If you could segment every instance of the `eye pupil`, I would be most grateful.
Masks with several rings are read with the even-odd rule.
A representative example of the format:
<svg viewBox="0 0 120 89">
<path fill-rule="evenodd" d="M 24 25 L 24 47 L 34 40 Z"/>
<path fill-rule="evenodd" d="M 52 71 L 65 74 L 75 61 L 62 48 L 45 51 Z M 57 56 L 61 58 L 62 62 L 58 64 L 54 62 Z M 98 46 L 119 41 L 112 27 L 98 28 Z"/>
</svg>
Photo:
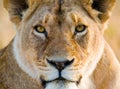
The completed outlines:
<svg viewBox="0 0 120 89">
<path fill-rule="evenodd" d="M 36 26 L 34 29 L 39 33 L 44 33 L 45 32 L 45 28 L 41 26 Z"/>
<path fill-rule="evenodd" d="M 39 27 L 36 29 L 40 32 L 44 32 L 44 28 L 43 27 Z"/>
<path fill-rule="evenodd" d="M 86 28 L 86 26 L 84 25 L 78 25 L 75 29 L 76 32 L 83 32 Z"/>
</svg>

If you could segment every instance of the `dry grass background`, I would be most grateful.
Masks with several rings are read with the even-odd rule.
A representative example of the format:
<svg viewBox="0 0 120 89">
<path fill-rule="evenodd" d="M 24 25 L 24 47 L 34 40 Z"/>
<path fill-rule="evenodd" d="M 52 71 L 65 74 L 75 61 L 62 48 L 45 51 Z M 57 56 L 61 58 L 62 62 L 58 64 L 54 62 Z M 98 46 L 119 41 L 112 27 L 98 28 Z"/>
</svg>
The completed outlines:
<svg viewBox="0 0 120 89">
<path fill-rule="evenodd" d="M 119 30 L 120 26 L 120 0 L 117 0 L 116 6 L 115 7 L 111 18 L 109 22 L 108 28 L 105 32 L 105 37 L 107 41 L 113 49 L 116 54 L 116 55 L 120 60 L 120 28 Z M 13 27 L 11 22 L 9 20 L 8 14 L 6 10 L 4 9 L 2 4 L 2 0 L 0 0 L 0 48 L 1 48 L 7 45 L 12 38 L 14 37 L 15 33 L 15 31 Z"/>
</svg>

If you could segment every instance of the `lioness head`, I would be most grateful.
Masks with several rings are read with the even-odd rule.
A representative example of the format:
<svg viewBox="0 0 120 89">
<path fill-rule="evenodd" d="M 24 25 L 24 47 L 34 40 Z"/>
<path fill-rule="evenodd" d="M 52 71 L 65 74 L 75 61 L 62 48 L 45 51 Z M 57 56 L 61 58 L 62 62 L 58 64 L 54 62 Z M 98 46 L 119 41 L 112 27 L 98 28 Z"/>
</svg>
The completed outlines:
<svg viewBox="0 0 120 89">
<path fill-rule="evenodd" d="M 52 89 L 53 86 L 54 88 L 55 89 L 69 89 L 79 89 L 83 88 L 84 84 L 82 82 L 86 82 L 90 80 L 84 80 L 91 75 L 95 68 L 102 55 L 104 47 L 104 40 L 102 34 L 104 26 L 108 18 L 109 18 L 110 12 L 115 1 L 113 0 L 19 0 L 21 1 L 15 0 L 5 0 L 5 6 L 9 12 L 10 14 L 11 21 L 15 23 L 17 29 L 17 33 L 15 38 L 13 47 L 14 49 L 14 54 L 17 62 L 20 67 L 21 68 L 29 75 L 33 78 L 40 82 L 47 89 Z"/>
</svg>

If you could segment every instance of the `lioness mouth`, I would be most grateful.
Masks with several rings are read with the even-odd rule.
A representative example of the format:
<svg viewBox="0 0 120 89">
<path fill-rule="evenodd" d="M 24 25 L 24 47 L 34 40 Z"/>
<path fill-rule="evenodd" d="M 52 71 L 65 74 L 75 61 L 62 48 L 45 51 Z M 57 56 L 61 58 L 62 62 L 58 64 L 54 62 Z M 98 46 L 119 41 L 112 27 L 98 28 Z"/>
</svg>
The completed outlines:
<svg viewBox="0 0 120 89">
<path fill-rule="evenodd" d="M 63 81 L 76 83 L 77 86 L 80 82 L 82 77 L 80 77 L 78 81 L 76 81 L 68 80 L 62 77 L 58 77 L 60 78 L 55 78 L 57 79 L 47 81 L 41 78 L 40 80 L 42 81 L 42 84 L 45 88 L 46 84 L 56 81 Z"/>
</svg>

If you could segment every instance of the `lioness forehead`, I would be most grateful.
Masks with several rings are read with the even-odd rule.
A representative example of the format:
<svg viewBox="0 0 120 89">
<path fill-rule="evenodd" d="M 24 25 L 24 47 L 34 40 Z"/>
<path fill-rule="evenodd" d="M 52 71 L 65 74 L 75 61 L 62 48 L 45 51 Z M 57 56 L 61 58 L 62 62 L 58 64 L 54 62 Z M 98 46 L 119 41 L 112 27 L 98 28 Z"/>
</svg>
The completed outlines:
<svg viewBox="0 0 120 89">
<path fill-rule="evenodd" d="M 53 3 L 60 5 L 59 6 L 63 4 L 64 3 L 70 3 L 68 4 L 72 3 L 73 5 L 73 3 L 78 4 L 83 3 L 81 4 L 86 3 L 91 3 L 92 0 L 27 0 L 28 3 L 30 7 L 35 3 L 43 3 L 41 4 L 50 3 L 48 4 Z"/>
<path fill-rule="evenodd" d="M 87 13 L 86 12 L 82 6 L 83 5 L 79 2 L 81 1 L 74 0 L 74 2 L 71 1 L 73 0 L 54 0 L 56 1 L 54 3 L 51 1 L 55 1 L 53 0 L 48 0 L 50 2 L 48 6 L 47 0 L 45 0 L 43 3 L 40 3 L 34 6 L 35 5 L 31 6 L 34 8 L 32 12 L 31 8 L 29 11 L 28 9 L 28 15 L 25 15 L 26 17 L 25 21 L 29 19 L 34 16 L 36 19 L 37 17 L 37 21 L 43 21 L 46 22 L 52 17 L 53 17 L 55 22 L 57 19 L 57 22 L 62 22 L 66 19 L 64 18 L 69 18 L 69 16 L 71 20 L 76 23 L 77 22 L 81 20 L 78 18 L 85 16 L 85 14 L 89 14 Z M 36 21 L 35 19 L 34 21 Z M 43 22 L 39 22 L 41 23 Z"/>
</svg>

